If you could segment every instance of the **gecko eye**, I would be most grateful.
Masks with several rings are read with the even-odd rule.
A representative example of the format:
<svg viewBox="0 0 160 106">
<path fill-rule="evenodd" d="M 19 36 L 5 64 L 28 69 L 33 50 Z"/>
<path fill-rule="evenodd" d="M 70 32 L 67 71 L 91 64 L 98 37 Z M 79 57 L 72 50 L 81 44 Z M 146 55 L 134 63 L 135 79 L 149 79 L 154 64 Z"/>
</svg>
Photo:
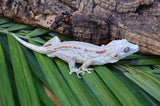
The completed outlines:
<svg viewBox="0 0 160 106">
<path fill-rule="evenodd" d="M 123 52 L 124 51 L 126 53 L 130 51 L 130 49 L 131 48 L 128 47 L 124 48 Z"/>
</svg>

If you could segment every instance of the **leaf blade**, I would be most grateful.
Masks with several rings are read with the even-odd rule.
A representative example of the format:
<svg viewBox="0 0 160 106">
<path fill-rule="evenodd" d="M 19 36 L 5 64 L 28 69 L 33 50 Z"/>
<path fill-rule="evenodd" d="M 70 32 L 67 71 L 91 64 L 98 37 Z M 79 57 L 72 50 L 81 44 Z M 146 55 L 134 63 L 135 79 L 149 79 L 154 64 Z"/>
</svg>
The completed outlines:
<svg viewBox="0 0 160 106">
<path fill-rule="evenodd" d="M 8 32 L 8 39 L 10 54 L 12 54 L 11 57 L 12 64 L 14 72 L 16 84 L 18 92 L 18 94 L 21 105 L 26 106 L 32 105 L 37 106 L 39 106 L 40 105 L 38 97 L 34 87 L 33 82 L 30 71 L 25 59 L 22 51 L 20 47 L 20 46 L 16 40 L 15 42 L 15 40 Z M 26 98 L 23 98 L 24 97 Z"/>
<path fill-rule="evenodd" d="M 11 84 L 9 80 L 8 72 L 5 60 L 4 54 L 0 43 L 0 104 L 4 106 L 14 106 L 15 104 L 12 91 L 11 86 Z"/>
</svg>

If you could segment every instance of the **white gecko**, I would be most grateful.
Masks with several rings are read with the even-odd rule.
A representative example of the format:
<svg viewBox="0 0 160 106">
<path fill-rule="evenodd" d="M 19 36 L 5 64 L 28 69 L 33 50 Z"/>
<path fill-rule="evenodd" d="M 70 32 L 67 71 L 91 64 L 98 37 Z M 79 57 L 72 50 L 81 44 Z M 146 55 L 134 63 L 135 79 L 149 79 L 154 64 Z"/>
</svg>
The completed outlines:
<svg viewBox="0 0 160 106">
<path fill-rule="evenodd" d="M 126 39 L 118 40 L 114 40 L 108 44 L 106 45 L 99 46 L 88 43 L 77 41 L 67 41 L 61 42 L 59 38 L 57 37 L 55 37 L 51 39 L 42 46 L 37 46 L 26 42 L 16 36 L 15 34 L 11 33 L 11 35 L 15 38 L 22 44 L 28 48 L 39 53 L 45 54 L 49 57 L 57 57 L 67 62 L 69 65 L 70 73 L 69 71 L 70 76 L 74 71 L 76 73 L 79 78 L 81 78 L 79 74 L 81 73 L 85 74 L 85 72 L 92 73 L 88 70 L 93 70 L 93 68 L 87 68 L 88 66 L 93 65 L 103 65 L 107 63 L 112 63 L 116 62 L 121 59 L 129 55 L 138 51 L 139 49 L 138 45 L 133 44 L 128 42 Z M 79 68 L 78 69 L 75 65 L 75 63 L 83 63 L 81 67 Z"/>
</svg>

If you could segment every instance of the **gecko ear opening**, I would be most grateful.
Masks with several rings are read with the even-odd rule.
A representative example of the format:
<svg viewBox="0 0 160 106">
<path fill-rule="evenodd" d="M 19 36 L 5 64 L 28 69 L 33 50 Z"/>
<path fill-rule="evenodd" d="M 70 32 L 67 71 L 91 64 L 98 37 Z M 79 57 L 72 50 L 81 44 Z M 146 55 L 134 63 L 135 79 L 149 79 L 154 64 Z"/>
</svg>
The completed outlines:
<svg viewBox="0 0 160 106">
<path fill-rule="evenodd" d="M 55 37 L 46 42 L 43 46 L 44 47 L 48 47 L 61 42 L 59 38 L 56 36 Z"/>
</svg>

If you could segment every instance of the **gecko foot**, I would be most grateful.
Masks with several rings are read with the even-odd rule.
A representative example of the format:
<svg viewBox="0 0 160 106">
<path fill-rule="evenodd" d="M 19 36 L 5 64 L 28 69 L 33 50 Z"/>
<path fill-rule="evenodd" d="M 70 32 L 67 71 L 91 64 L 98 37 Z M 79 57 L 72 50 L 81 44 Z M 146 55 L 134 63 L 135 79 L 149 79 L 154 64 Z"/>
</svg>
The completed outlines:
<svg viewBox="0 0 160 106">
<path fill-rule="evenodd" d="M 76 73 L 78 78 L 81 78 L 80 74 L 81 72 L 82 71 L 77 71 Z"/>
<path fill-rule="evenodd" d="M 82 72 L 84 76 L 85 72 L 89 73 L 90 75 L 92 72 L 88 70 L 94 70 L 94 68 L 82 68 Z"/>
<path fill-rule="evenodd" d="M 80 67 L 79 69 L 75 68 L 77 69 L 73 69 L 69 72 L 70 76 L 74 71 L 76 73 L 78 78 L 81 78 L 80 74 L 81 72 L 83 76 L 85 73 L 86 72 L 90 74 L 93 73 L 88 70 L 95 70 L 92 68 L 82 68 L 82 72 Z"/>
<path fill-rule="evenodd" d="M 74 71 L 76 73 L 78 78 L 81 78 L 80 75 L 81 72 L 80 69 L 74 68 L 75 69 L 70 69 L 72 70 L 68 73 L 71 75 Z"/>
<path fill-rule="evenodd" d="M 74 72 L 78 73 L 77 72 L 80 70 L 76 68 L 72 69 L 71 69 L 69 73 L 70 75 Z"/>
</svg>

